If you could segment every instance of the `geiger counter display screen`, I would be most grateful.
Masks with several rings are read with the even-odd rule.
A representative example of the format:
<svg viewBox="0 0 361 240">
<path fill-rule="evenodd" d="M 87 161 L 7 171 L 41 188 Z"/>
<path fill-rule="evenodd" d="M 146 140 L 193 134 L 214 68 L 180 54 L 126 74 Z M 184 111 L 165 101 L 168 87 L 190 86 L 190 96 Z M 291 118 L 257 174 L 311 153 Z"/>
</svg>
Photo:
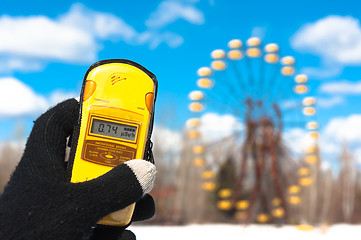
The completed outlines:
<svg viewBox="0 0 361 240">
<path fill-rule="evenodd" d="M 92 123 L 91 132 L 92 133 L 105 136 L 116 138 L 124 140 L 127 140 L 135 142 L 136 135 L 137 131 L 137 127 L 129 125 L 112 122 L 103 120 L 97 119 L 94 118 Z"/>
</svg>

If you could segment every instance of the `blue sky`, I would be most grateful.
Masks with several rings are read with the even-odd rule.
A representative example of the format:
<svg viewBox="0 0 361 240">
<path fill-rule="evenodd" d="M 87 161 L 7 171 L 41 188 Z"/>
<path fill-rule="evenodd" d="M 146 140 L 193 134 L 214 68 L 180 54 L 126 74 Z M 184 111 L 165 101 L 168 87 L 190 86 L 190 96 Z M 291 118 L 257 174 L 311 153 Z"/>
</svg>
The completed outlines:
<svg viewBox="0 0 361 240">
<path fill-rule="evenodd" d="M 358 0 L 332 1 L 282 1 L 178 0 L 143 1 L 64 1 L 44 1 L 9 1 L 1 5 L 0 14 L 0 142 L 12 138 L 16 122 L 24 123 L 26 135 L 30 131 L 33 119 L 46 109 L 61 99 L 78 95 L 84 74 L 90 65 L 97 60 L 113 58 L 123 58 L 135 61 L 146 67 L 156 75 L 159 81 L 159 87 L 157 107 L 157 125 L 168 119 L 167 124 L 173 131 L 179 130 L 187 118 L 191 116 L 187 108 L 189 102 L 188 93 L 196 88 L 197 68 L 210 64 L 210 51 L 219 48 L 226 48 L 229 40 L 238 38 L 244 41 L 253 36 L 260 37 L 264 43 L 279 43 L 281 54 L 295 56 L 298 71 L 309 75 L 312 95 L 318 97 L 317 118 L 321 126 L 320 130 L 325 151 L 331 155 L 340 154 L 340 144 L 347 143 L 356 156 L 361 156 L 361 112 L 360 104 L 361 82 L 361 47 L 360 4 Z"/>
</svg>

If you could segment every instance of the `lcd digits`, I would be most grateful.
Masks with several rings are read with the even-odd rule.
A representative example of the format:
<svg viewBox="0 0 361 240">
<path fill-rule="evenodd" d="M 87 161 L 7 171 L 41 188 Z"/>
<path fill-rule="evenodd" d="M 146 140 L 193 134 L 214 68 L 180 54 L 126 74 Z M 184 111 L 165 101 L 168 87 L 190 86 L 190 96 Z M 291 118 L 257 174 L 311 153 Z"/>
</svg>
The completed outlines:
<svg viewBox="0 0 361 240">
<path fill-rule="evenodd" d="M 112 122 L 93 118 L 91 130 L 91 133 L 104 136 L 135 142 L 136 136 L 137 128 L 138 127 L 129 125 Z"/>
</svg>

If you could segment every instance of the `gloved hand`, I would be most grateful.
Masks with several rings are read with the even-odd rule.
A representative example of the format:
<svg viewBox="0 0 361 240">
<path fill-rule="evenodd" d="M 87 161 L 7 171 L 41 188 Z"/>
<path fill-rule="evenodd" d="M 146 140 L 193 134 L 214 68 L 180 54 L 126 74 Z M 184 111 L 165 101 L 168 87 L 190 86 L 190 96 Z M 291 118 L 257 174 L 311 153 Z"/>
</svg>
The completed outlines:
<svg viewBox="0 0 361 240">
<path fill-rule="evenodd" d="M 98 220 L 110 213 L 123 208 L 137 201 L 133 217 L 134 221 L 147 219 L 153 216 L 155 210 L 153 198 L 147 194 L 152 188 L 156 172 L 155 167 L 152 163 L 142 160 L 131 160 L 116 167 L 107 173 L 95 179 L 80 183 L 70 183 L 66 170 L 64 160 L 67 137 L 71 134 L 79 114 L 79 103 L 74 99 L 70 99 L 49 110 L 36 120 L 28 141 L 22 158 L 0 198 L 0 239 L 5 240 L 9 239 L 13 240 L 22 239 L 32 240 L 47 239 L 58 240 L 56 239 L 69 240 L 90 239 L 95 231 L 98 236 L 103 233 L 107 236 L 108 230 L 100 227 L 94 228 Z M 121 239 L 135 239 L 134 235 L 129 231 L 125 231 Z"/>
</svg>

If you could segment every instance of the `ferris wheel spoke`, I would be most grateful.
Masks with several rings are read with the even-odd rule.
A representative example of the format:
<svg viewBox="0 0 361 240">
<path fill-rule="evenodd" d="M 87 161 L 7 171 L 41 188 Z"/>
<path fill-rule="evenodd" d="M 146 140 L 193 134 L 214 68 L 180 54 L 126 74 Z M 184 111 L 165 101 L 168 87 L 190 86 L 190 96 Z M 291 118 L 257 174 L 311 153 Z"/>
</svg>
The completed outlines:
<svg viewBox="0 0 361 240">
<path fill-rule="evenodd" d="M 250 92 L 250 96 L 254 97 L 254 93 L 255 79 L 252 68 L 252 59 L 248 58 L 245 59 L 248 72 L 248 80 Z"/>
<path fill-rule="evenodd" d="M 243 104 L 240 99 L 244 99 L 248 94 L 243 87 L 239 87 L 243 85 L 243 81 L 242 77 L 234 64 L 230 64 L 233 66 L 232 69 L 233 76 L 231 76 L 231 71 L 225 71 L 224 75 L 225 74 L 226 75 L 225 79 L 227 80 L 227 87 L 237 100 L 237 101 L 239 104 Z M 238 91 L 241 90 L 241 92 Z"/>
<path fill-rule="evenodd" d="M 230 112 L 237 116 L 238 116 L 243 113 L 244 113 L 245 109 L 246 108 L 242 105 L 239 105 L 232 102 L 224 102 L 224 99 L 222 99 L 217 96 L 209 100 L 209 104 L 213 107 L 211 108 L 222 109 L 226 112 Z"/>
<path fill-rule="evenodd" d="M 278 79 L 279 73 L 278 74 L 278 70 L 275 66 L 273 73 L 269 79 L 265 84 L 265 92 L 264 99 L 267 99 L 267 102 L 272 102 L 272 100 L 274 93 L 278 87 L 280 83 L 280 80 Z"/>
<path fill-rule="evenodd" d="M 234 131 L 229 135 L 221 138 L 221 139 L 214 141 L 208 142 L 210 143 L 205 143 L 205 147 L 208 149 L 212 149 L 216 146 L 222 147 L 220 146 L 223 145 L 218 143 L 224 143 L 228 141 L 231 141 L 235 139 L 241 135 L 243 131 Z"/>
<path fill-rule="evenodd" d="M 212 163 L 214 166 L 219 166 L 225 161 L 230 158 L 233 154 L 230 150 L 234 144 L 234 143 L 237 138 L 237 136 L 231 136 L 223 140 L 221 140 L 217 141 L 217 145 L 213 145 L 215 146 L 210 149 L 212 149 L 211 151 L 214 161 L 213 159 Z"/>
<path fill-rule="evenodd" d="M 243 96 L 237 93 L 235 86 L 232 86 L 227 75 L 224 73 L 217 73 L 221 76 L 217 82 L 215 86 L 215 90 L 217 91 L 218 90 L 222 95 L 224 100 L 226 100 L 230 101 L 234 104 L 238 104 L 242 105 L 242 103 L 241 101 Z"/>
<path fill-rule="evenodd" d="M 263 89 L 265 80 L 266 68 L 265 70 L 266 66 L 266 62 L 265 61 L 261 61 L 260 68 L 259 86 L 259 91 L 261 96 L 263 96 Z"/>
<path fill-rule="evenodd" d="M 248 94 L 246 90 L 245 91 L 246 87 L 244 80 L 244 77 L 242 75 L 240 70 L 238 69 L 236 64 L 235 61 L 231 60 L 232 61 L 229 61 L 232 68 L 233 72 L 235 76 L 236 89 L 241 90 L 242 93 L 238 95 L 242 95 L 247 96 Z"/>
</svg>

